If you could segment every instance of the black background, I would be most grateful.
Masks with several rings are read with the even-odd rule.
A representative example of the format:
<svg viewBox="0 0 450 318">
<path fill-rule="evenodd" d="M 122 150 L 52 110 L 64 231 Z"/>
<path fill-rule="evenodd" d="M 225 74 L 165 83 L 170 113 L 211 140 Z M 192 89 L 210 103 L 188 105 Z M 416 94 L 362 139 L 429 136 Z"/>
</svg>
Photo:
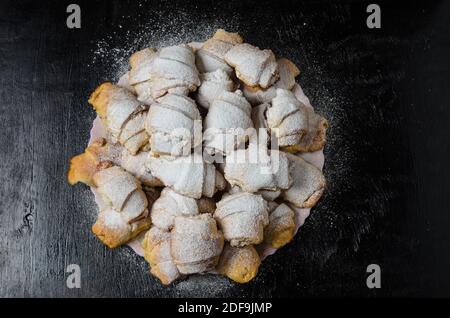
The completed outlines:
<svg viewBox="0 0 450 318">
<path fill-rule="evenodd" d="M 190 4 L 186 1 L 76 1 L 81 6 L 82 28 L 69 30 L 66 26 L 66 1 L 0 1 L 0 296 L 79 296 L 162 297 L 185 296 L 283 297 L 304 296 L 450 296 L 450 198 L 449 147 L 450 105 L 449 75 L 450 67 L 450 3 L 443 1 L 404 2 L 376 1 L 382 8 L 382 29 L 366 28 L 366 2 L 348 1 L 325 1 L 257 2 L 233 1 Z M 152 24 L 159 37 L 194 39 L 202 26 L 218 26 L 241 33 L 247 41 L 291 58 L 302 69 L 299 81 L 318 112 L 330 119 L 325 168 L 329 188 L 293 242 L 264 261 L 257 278 L 247 285 L 235 285 L 213 276 L 200 277 L 192 281 L 165 287 L 147 273 L 147 264 L 127 247 L 109 251 L 89 232 L 96 213 L 91 192 L 84 186 L 69 187 L 65 178 L 70 157 L 84 150 L 95 114 L 86 101 L 91 91 L 102 81 L 117 79 L 112 71 L 115 56 L 109 52 L 99 55 L 99 42 L 108 49 L 127 47 L 140 36 L 139 44 L 152 44 Z M 366 287 L 366 266 L 372 263 L 380 264 L 382 272 L 382 289 L 371 290 Z M 66 289 L 66 265 L 79 263 L 82 273 L 82 289 Z"/>
</svg>

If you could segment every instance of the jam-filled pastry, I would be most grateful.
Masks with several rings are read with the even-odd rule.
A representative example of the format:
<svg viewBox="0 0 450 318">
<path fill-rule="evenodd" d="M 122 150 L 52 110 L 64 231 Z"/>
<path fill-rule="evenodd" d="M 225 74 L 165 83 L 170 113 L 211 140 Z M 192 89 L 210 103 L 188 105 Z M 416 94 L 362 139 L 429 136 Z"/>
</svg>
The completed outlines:
<svg viewBox="0 0 450 318">
<path fill-rule="evenodd" d="M 243 89 L 243 94 L 252 105 L 258 105 L 264 103 L 270 103 L 276 95 L 276 89 L 279 88 L 289 90 L 293 90 L 295 83 L 295 77 L 299 75 L 300 71 L 294 63 L 289 60 L 285 58 L 277 59 L 278 68 L 279 72 L 279 79 L 271 86 L 266 89 L 261 89 L 263 88 L 257 86 L 255 87 L 244 85 Z"/>
<path fill-rule="evenodd" d="M 191 149 L 198 145 L 202 142 L 201 134 L 202 126 L 200 113 L 194 101 L 187 96 L 172 93 L 164 96 L 151 106 L 148 112 L 145 124 L 146 129 L 150 137 L 150 146 L 152 153 L 159 155 L 166 155 L 179 156 L 186 155 L 191 153 Z M 198 129 L 197 134 L 200 137 L 195 140 L 195 129 Z"/>
<path fill-rule="evenodd" d="M 255 277 L 258 271 L 261 261 L 257 252 L 253 246 L 249 245 L 242 247 L 234 247 L 228 244 L 226 244 L 223 250 L 217 269 L 219 273 L 238 283 L 247 283 Z"/>
<path fill-rule="evenodd" d="M 114 85 L 108 82 L 99 85 L 89 98 L 89 103 L 93 106 L 98 115 L 101 119 L 108 133 L 112 143 L 118 142 L 128 149 L 131 154 L 135 154 L 144 146 L 148 143 L 148 136 L 145 130 L 144 124 L 147 113 L 148 106 L 142 105 L 130 91 L 125 88 Z"/>
<path fill-rule="evenodd" d="M 225 240 L 229 242 L 233 246 L 243 246 L 262 243 L 264 228 L 269 223 L 267 202 L 261 196 L 245 192 L 241 192 L 226 196 L 218 202 L 214 217 L 217 221 L 224 234 Z"/>
<path fill-rule="evenodd" d="M 129 72 L 128 78 L 128 82 L 133 88 L 138 97 L 136 98 L 140 101 L 150 106 L 154 101 L 152 94 L 151 83 L 151 70 L 154 59 L 157 57 L 157 53 L 155 49 L 151 48 L 145 48 L 145 49 L 138 51 L 131 55 L 129 62 L 131 68 Z"/>
<path fill-rule="evenodd" d="M 164 185 L 171 188 L 178 193 L 189 197 L 198 199 L 203 196 L 212 197 L 216 192 L 225 188 L 226 182 L 221 173 L 217 171 L 214 165 L 203 160 L 202 154 L 195 153 L 189 156 L 181 157 L 162 156 L 156 157 L 150 156 L 146 163 L 152 174 L 164 183 Z"/>
<path fill-rule="evenodd" d="M 204 123 L 205 129 L 204 134 L 205 146 L 205 150 L 211 153 L 228 154 L 239 146 L 245 143 L 249 138 L 248 128 L 253 128 L 253 124 L 251 118 L 251 106 L 243 96 L 241 90 L 233 92 L 224 92 L 216 99 L 212 102 Z"/>
<path fill-rule="evenodd" d="M 153 226 L 147 231 L 143 240 L 142 245 L 144 252 L 144 258 L 149 263 L 151 268 L 150 272 L 156 277 L 160 279 L 163 284 L 167 285 L 173 282 L 182 276 L 174 262 L 171 253 L 171 243 L 170 245 L 171 236 L 170 232 L 163 231 L 157 227 Z"/>
<path fill-rule="evenodd" d="M 308 114 L 305 106 L 295 98 L 294 94 L 290 91 L 282 89 L 276 89 L 276 96 L 272 101 L 271 107 L 268 107 L 266 111 L 267 128 L 274 134 L 277 139 L 279 147 L 283 148 L 289 146 L 299 144 L 302 138 L 308 130 Z"/>
<path fill-rule="evenodd" d="M 153 203 L 151 210 L 151 217 L 153 225 L 154 225 L 165 231 L 170 231 L 173 227 L 174 222 L 174 218 L 179 215 L 193 216 L 199 214 L 197 203 L 195 199 L 184 196 L 177 193 L 169 188 L 164 188 L 159 198 Z"/>
<path fill-rule="evenodd" d="M 238 185 L 243 191 L 253 193 L 262 190 L 270 190 L 275 191 L 289 188 L 292 182 L 289 173 L 289 163 L 285 153 L 277 150 L 273 150 L 269 151 L 265 145 L 259 145 L 251 143 L 247 149 L 240 149 L 236 150 L 226 157 L 226 161 L 224 171 L 224 176 L 230 185 Z"/>
<path fill-rule="evenodd" d="M 226 91 L 230 92 L 234 90 L 235 85 L 228 74 L 224 71 L 221 68 L 213 72 L 200 74 L 201 84 L 197 90 L 196 99 L 197 103 L 201 106 L 205 108 L 209 108 L 212 101 L 218 98 L 222 92 Z"/>
<path fill-rule="evenodd" d="M 224 241 L 222 232 L 218 230 L 214 219 L 210 214 L 206 213 L 195 216 L 177 216 L 174 220 L 174 227 L 171 233 L 171 253 L 174 261 L 177 266 L 180 273 L 187 274 L 200 273 L 214 269 L 217 264 L 224 245 Z"/>
<path fill-rule="evenodd" d="M 278 68 L 274 53 L 269 49 L 262 50 L 255 46 L 246 43 L 234 45 L 225 55 L 225 61 L 234 68 L 237 77 L 248 86 L 255 87 L 267 88 L 273 84 L 279 77 Z"/>
<path fill-rule="evenodd" d="M 224 58 L 226 53 L 234 46 L 243 42 L 242 38 L 239 34 L 228 32 L 222 29 L 218 29 L 215 33 L 212 38 L 208 39 L 202 46 L 202 47 L 196 50 L 196 64 L 200 73 L 207 73 L 216 71 L 217 69 L 221 69 L 230 75 L 233 73 L 233 69 L 225 62 Z"/>
<path fill-rule="evenodd" d="M 274 248 L 279 248 L 285 245 L 292 240 L 296 226 L 295 221 L 295 215 L 294 211 L 290 208 L 286 204 L 282 203 L 272 210 L 269 214 L 269 222 L 268 226 L 264 229 L 264 242 L 268 243 Z"/>
<path fill-rule="evenodd" d="M 159 50 L 150 67 L 150 82 L 151 96 L 155 99 L 172 92 L 187 94 L 190 92 L 195 91 L 200 84 L 199 74 L 195 64 L 195 57 L 192 48 L 187 45 L 183 44 L 180 45 L 165 47 Z"/>
<path fill-rule="evenodd" d="M 93 231 L 104 244 L 111 248 L 116 247 L 125 243 L 132 239 L 142 231 L 150 228 L 150 218 L 148 218 L 148 201 L 139 181 L 129 173 L 117 166 L 113 166 L 102 170 L 95 173 L 93 177 L 93 184 L 96 190 L 101 196 L 104 206 L 100 207 L 100 212 L 97 220 L 92 228 Z"/>
<path fill-rule="evenodd" d="M 317 168 L 303 159 L 297 156 L 287 153 L 291 168 L 291 174 L 293 181 L 293 183 L 289 189 L 282 192 L 281 197 L 288 202 L 299 208 L 310 208 L 314 206 L 323 194 L 326 183 L 325 179 L 321 171 Z"/>
</svg>

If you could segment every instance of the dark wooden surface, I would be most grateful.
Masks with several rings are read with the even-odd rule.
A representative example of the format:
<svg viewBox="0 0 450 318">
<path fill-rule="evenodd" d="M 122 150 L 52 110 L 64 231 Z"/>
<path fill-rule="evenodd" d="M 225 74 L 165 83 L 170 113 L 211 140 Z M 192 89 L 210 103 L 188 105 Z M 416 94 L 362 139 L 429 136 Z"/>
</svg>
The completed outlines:
<svg viewBox="0 0 450 318">
<path fill-rule="evenodd" d="M 369 30 L 365 25 L 367 3 L 324 1 L 273 3 L 259 0 L 257 4 L 235 2 L 189 5 L 185 2 L 118 1 L 78 2 L 82 10 L 82 29 L 70 30 L 65 27 L 67 1 L 19 1 L 0 2 L 0 296 L 100 297 L 255 296 L 450 296 L 450 205 L 448 164 L 450 155 L 448 126 L 450 122 L 449 57 L 449 3 L 442 1 L 397 5 L 382 2 L 382 30 Z M 248 285 L 235 285 L 213 277 L 204 277 L 165 288 L 148 274 L 146 263 L 127 248 L 112 250 L 106 248 L 89 232 L 96 213 L 91 192 L 84 186 L 69 187 L 65 178 L 70 157 L 84 150 L 94 114 L 85 101 L 93 88 L 102 81 L 114 78 L 112 48 L 130 47 L 130 42 L 142 36 L 140 43 L 152 43 L 152 35 L 195 39 L 195 31 L 204 26 L 220 26 L 240 32 L 250 43 L 269 48 L 294 60 L 302 70 L 299 80 L 318 111 L 328 117 L 330 124 L 325 170 L 329 185 L 325 195 L 293 242 L 265 261 L 257 278 Z M 371 263 L 380 264 L 382 271 L 382 289 L 370 290 L 365 286 L 366 266 Z M 69 263 L 81 266 L 82 284 L 80 289 L 67 289 L 65 269 Z M 99 43 L 109 50 L 99 55 Z"/>
</svg>

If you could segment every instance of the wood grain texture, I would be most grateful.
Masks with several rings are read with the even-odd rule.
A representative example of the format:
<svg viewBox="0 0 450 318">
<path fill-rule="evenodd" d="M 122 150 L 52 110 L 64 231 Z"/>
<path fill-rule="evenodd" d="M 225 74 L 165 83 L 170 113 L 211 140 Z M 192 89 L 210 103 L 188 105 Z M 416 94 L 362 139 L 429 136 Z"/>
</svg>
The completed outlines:
<svg viewBox="0 0 450 318">
<path fill-rule="evenodd" d="M 0 146 L 0 297 L 177 297 L 236 296 L 240 297 L 349 296 L 450 295 L 449 252 L 450 248 L 449 183 L 448 163 L 450 158 L 447 124 L 450 120 L 448 82 L 450 49 L 448 19 L 450 5 L 443 3 L 414 4 L 404 8 L 382 1 L 382 30 L 368 30 L 365 25 L 365 5 L 354 2 L 315 1 L 274 3 L 259 1 L 257 5 L 246 1 L 215 2 L 213 6 L 202 1 L 191 7 L 187 2 L 119 1 L 78 2 L 82 9 L 82 29 L 70 30 L 65 27 L 67 1 L 38 2 L 17 1 L 0 1 Z M 325 115 L 330 123 L 325 169 L 328 185 L 326 193 L 294 241 L 264 262 L 256 279 L 247 285 L 235 285 L 211 275 L 165 287 L 148 274 L 146 262 L 127 248 L 108 250 L 89 231 L 97 213 L 89 188 L 80 185 L 70 188 L 65 179 L 70 157 L 82 151 L 87 142 L 94 113 L 87 104 L 87 97 L 98 83 L 112 79 L 108 58 L 99 58 L 93 63 L 94 53 L 100 40 L 110 41 L 111 47 L 123 47 L 129 39 L 124 32 L 138 33 L 142 19 L 149 19 L 159 28 L 166 26 L 167 37 L 176 37 L 178 31 L 200 21 L 219 22 L 240 32 L 248 41 L 294 60 L 301 68 L 300 82 L 318 112 Z M 371 291 L 365 287 L 366 267 L 371 262 L 382 266 L 383 289 Z M 66 289 L 66 268 L 68 264 L 79 264 L 82 271 L 82 289 Z M 179 16 L 174 22 L 164 17 L 169 14 Z"/>
</svg>

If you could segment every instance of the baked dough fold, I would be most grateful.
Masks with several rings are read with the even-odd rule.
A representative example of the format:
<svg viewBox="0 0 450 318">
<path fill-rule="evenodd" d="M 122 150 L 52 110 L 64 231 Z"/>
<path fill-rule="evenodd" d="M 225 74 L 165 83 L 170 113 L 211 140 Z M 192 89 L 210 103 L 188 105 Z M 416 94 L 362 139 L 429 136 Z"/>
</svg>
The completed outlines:
<svg viewBox="0 0 450 318">
<path fill-rule="evenodd" d="M 233 73 L 233 69 L 225 62 L 224 58 L 226 53 L 234 46 L 244 41 L 239 34 L 228 32 L 222 29 L 218 29 L 215 33 L 212 38 L 208 39 L 196 52 L 196 64 L 200 73 L 206 73 L 213 72 L 219 69 L 221 69 L 230 75 Z"/>
<path fill-rule="evenodd" d="M 171 253 L 175 263 L 181 273 L 185 274 L 200 273 L 211 270 L 217 265 L 224 244 L 223 235 L 218 229 L 215 221 L 209 213 L 193 216 L 177 216 L 174 220 L 174 227 L 171 233 Z"/>
<path fill-rule="evenodd" d="M 297 156 L 291 154 L 287 154 L 291 167 L 293 183 L 289 189 L 282 192 L 281 197 L 298 208 L 311 208 L 318 202 L 324 191 L 326 183 L 325 179 L 321 171 L 317 168 L 303 159 Z"/>
<path fill-rule="evenodd" d="M 234 68 L 237 77 L 247 85 L 253 87 L 258 86 L 262 88 L 266 88 L 272 85 L 278 78 L 278 67 L 275 56 L 271 50 L 262 50 L 247 43 L 244 43 L 233 46 L 225 55 L 225 61 Z"/>
<path fill-rule="evenodd" d="M 148 143 L 148 136 L 145 130 L 144 123 L 147 114 L 148 106 L 142 105 L 130 91 L 125 88 L 106 82 L 97 87 L 90 97 L 89 102 L 94 108 L 101 119 L 108 133 L 112 143 L 120 143 L 132 154 L 136 154 L 142 147 Z"/>
<path fill-rule="evenodd" d="M 243 246 L 262 243 L 263 239 L 263 232 L 269 221 L 268 216 L 268 207 L 266 201 L 259 195 L 243 192 L 232 194 L 224 197 L 217 203 L 217 207 L 214 216 L 223 232 L 226 241 L 230 242 L 230 246 Z"/>
<path fill-rule="evenodd" d="M 251 106 L 243 96 L 241 91 L 238 90 L 234 92 L 224 92 L 216 99 L 212 103 L 210 107 L 204 123 L 205 128 L 204 135 L 205 145 L 205 150 L 211 153 L 217 153 L 227 155 L 233 150 L 247 141 L 249 137 L 249 133 L 248 129 L 253 127 L 251 117 Z"/>
<path fill-rule="evenodd" d="M 144 250 L 144 257 L 151 267 L 151 273 L 156 277 L 160 279 L 163 284 L 168 285 L 182 276 L 174 262 L 171 253 L 171 243 L 170 245 L 171 236 L 170 232 L 164 231 L 154 226 L 145 234 L 144 240 L 142 242 L 142 246 Z"/>
<path fill-rule="evenodd" d="M 138 180 L 120 167 L 114 166 L 96 172 L 93 177 L 93 182 L 95 189 L 101 196 L 104 206 L 100 206 L 100 212 L 97 220 L 92 229 L 94 233 L 98 236 L 100 240 L 111 248 L 124 244 L 141 232 L 150 226 L 150 219 L 147 217 L 148 213 L 148 200 Z"/>
<path fill-rule="evenodd" d="M 226 157 L 226 162 L 224 170 L 224 177 L 230 184 L 239 186 L 243 191 L 253 193 L 262 190 L 267 190 L 276 191 L 289 188 L 292 182 L 289 173 L 289 163 L 285 153 L 277 150 L 271 150 L 270 153 L 265 145 L 259 145 L 251 143 L 247 149 L 240 149 L 236 150 Z"/>
<path fill-rule="evenodd" d="M 150 107 L 146 120 L 145 125 L 147 131 L 150 136 L 150 146 L 152 153 L 159 155 L 167 154 L 174 156 L 181 156 L 189 154 L 190 150 L 202 142 L 201 134 L 202 126 L 200 113 L 196 106 L 195 102 L 187 96 L 172 93 L 166 95 L 160 99 Z M 196 132 L 199 137 L 195 140 Z"/>
<path fill-rule="evenodd" d="M 213 164 L 205 162 L 201 154 L 194 153 L 189 156 L 183 157 L 159 156 L 160 157 L 149 156 L 146 163 L 152 174 L 164 183 L 164 185 L 171 188 L 178 193 L 189 197 L 198 199 L 203 196 L 212 197 L 218 190 L 222 190 L 226 187 L 226 182 L 221 173 L 217 170 Z"/>
<path fill-rule="evenodd" d="M 306 108 L 301 102 L 297 100 L 292 92 L 284 89 L 276 89 L 276 96 L 272 101 L 272 105 L 266 110 L 267 127 L 276 137 L 278 141 L 278 146 L 282 148 L 288 146 L 299 144 L 301 139 L 308 129 L 308 118 Z"/>
</svg>

